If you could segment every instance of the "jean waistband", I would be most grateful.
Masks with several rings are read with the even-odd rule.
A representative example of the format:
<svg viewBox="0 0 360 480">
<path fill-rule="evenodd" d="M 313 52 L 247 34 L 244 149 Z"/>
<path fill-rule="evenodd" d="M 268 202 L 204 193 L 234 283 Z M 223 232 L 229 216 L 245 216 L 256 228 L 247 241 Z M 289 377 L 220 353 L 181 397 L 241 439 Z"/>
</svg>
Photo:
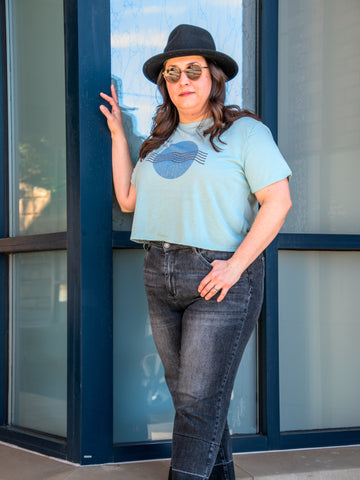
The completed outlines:
<svg viewBox="0 0 360 480">
<path fill-rule="evenodd" d="M 233 251 L 221 250 L 215 250 L 187 245 L 179 244 L 172 243 L 164 241 L 148 241 L 143 243 L 143 246 L 146 251 L 149 247 L 155 247 L 160 249 L 164 251 L 182 249 L 186 250 L 190 250 L 194 252 L 203 252 L 207 251 L 225 253 L 234 253 Z"/>
<path fill-rule="evenodd" d="M 144 243 L 144 248 L 147 249 L 150 247 L 154 247 L 159 248 L 165 251 L 167 250 L 186 249 L 194 250 L 196 248 L 188 245 L 176 244 L 164 241 L 150 241 Z"/>
</svg>

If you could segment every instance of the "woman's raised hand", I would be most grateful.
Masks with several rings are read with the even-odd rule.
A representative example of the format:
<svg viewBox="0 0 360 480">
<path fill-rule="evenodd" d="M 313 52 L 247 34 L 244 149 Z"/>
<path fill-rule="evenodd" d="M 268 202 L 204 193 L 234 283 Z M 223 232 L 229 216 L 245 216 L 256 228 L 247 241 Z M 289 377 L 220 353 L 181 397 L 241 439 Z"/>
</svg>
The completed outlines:
<svg viewBox="0 0 360 480">
<path fill-rule="evenodd" d="M 116 136 L 118 134 L 124 135 L 124 130 L 121 110 L 119 106 L 118 97 L 114 85 L 111 85 L 111 96 L 105 94 L 101 91 L 100 96 L 109 103 L 111 110 L 104 105 L 101 105 L 100 108 L 101 112 L 103 113 L 107 120 L 108 127 L 111 133 L 112 137 Z"/>
<path fill-rule="evenodd" d="M 100 108 L 107 120 L 108 127 L 111 133 L 112 145 L 112 156 L 113 178 L 115 193 L 122 212 L 130 212 L 134 211 L 136 199 L 136 192 L 135 188 L 131 183 L 131 175 L 134 167 L 131 158 L 129 148 L 124 129 L 122 115 L 115 88 L 112 84 L 111 87 L 111 97 L 101 92 L 100 96 L 108 102 L 109 106 L 101 105 Z"/>
</svg>

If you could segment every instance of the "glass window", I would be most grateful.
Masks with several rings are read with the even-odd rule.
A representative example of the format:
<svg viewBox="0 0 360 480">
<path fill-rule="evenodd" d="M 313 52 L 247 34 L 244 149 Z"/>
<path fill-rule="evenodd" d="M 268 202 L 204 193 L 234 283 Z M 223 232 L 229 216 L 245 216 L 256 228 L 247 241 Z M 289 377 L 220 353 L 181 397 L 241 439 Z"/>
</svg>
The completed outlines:
<svg viewBox="0 0 360 480">
<path fill-rule="evenodd" d="M 183 23 L 195 24 L 209 30 L 214 37 L 217 49 L 233 57 L 239 64 L 239 73 L 236 78 L 227 84 L 227 103 L 233 103 L 255 111 L 256 36 L 255 32 L 256 20 L 256 0 L 252 0 L 245 2 L 202 0 L 195 2 L 187 0 L 181 3 L 171 0 L 156 4 L 151 0 L 138 0 L 131 3 L 118 0 L 111 0 L 111 41 L 112 81 L 116 87 L 123 114 L 125 128 L 129 142 L 132 159 L 136 163 L 142 142 L 149 134 L 155 109 L 161 98 L 156 86 L 147 80 L 142 72 L 142 66 L 147 59 L 163 50 L 170 32 L 176 25 Z M 119 231 L 131 230 L 132 214 L 121 212 L 115 199 L 113 205 L 113 229 Z"/>
<path fill-rule="evenodd" d="M 227 85 L 227 103 L 235 103 L 255 111 L 256 17 L 256 0 L 245 2 L 201 0 L 195 3 L 188 0 L 181 3 L 168 0 L 159 5 L 149 0 L 138 0 L 130 4 L 117 0 L 111 0 L 111 28 L 112 80 L 117 90 L 133 161 L 136 162 L 141 144 L 149 134 L 153 115 L 160 100 L 155 86 L 146 79 L 142 72 L 142 66 L 149 57 L 163 51 L 169 33 L 177 25 L 183 23 L 196 24 L 209 30 L 213 35 L 218 49 L 237 59 L 240 69 L 238 76 Z M 142 275 L 143 250 L 115 250 L 114 255 L 114 441 L 118 443 L 168 439 L 172 436 L 173 407 L 164 379 L 162 366 L 152 339 Z M 235 386 L 229 414 L 229 423 L 232 433 L 256 433 L 258 429 L 257 386 L 257 337 L 255 331 L 245 352 Z M 131 229 L 132 215 L 121 213 L 114 198 L 113 209 L 113 230 L 126 231 Z"/>
<path fill-rule="evenodd" d="M 232 394 L 228 417 L 228 421 L 231 434 L 255 434 L 259 432 L 258 420 L 258 374 L 257 343 L 257 328 L 252 335 L 244 352 L 236 378 Z"/>
<path fill-rule="evenodd" d="M 360 176 L 360 111 L 358 107 L 360 100 L 359 52 L 360 36 L 359 22 L 360 14 L 360 2 L 329 2 L 325 0 L 292 2 L 280 0 L 279 5 L 279 104 L 279 146 L 294 172 L 291 184 L 293 207 L 288 216 L 283 231 L 291 233 L 319 233 L 360 234 L 360 211 L 353 195 L 358 189 L 358 180 Z"/>
<path fill-rule="evenodd" d="M 66 185 L 65 110 L 64 26 L 63 0 L 7 0 L 8 91 L 9 95 L 9 129 L 11 225 L 10 230 L 12 236 L 66 231 Z"/>
<path fill-rule="evenodd" d="M 145 291 L 143 284 L 142 271 L 144 249 L 123 250 L 114 251 L 114 423 L 114 443 L 170 439 L 172 435 L 173 409 L 171 398 L 166 385 L 162 365 L 152 338 Z M 232 434 L 258 433 L 257 382 L 257 349 L 255 332 L 252 336 L 243 357 L 234 388 L 229 413 L 229 424 Z"/>
<path fill-rule="evenodd" d="M 127 249 L 114 251 L 114 443 L 167 439 L 171 438 L 173 413 L 172 402 L 165 382 L 163 369 L 152 338 L 145 291 L 142 274 L 142 267 L 144 255 L 144 249 Z"/>
<path fill-rule="evenodd" d="M 360 384 L 358 380 L 360 324 L 359 319 L 360 302 L 358 290 L 360 282 L 360 252 L 308 252 L 280 251 L 279 256 L 279 287 L 280 303 L 279 307 L 280 357 L 280 389 L 281 431 L 335 428 L 360 427 Z"/>
<path fill-rule="evenodd" d="M 66 433 L 67 397 L 67 282 L 66 251 L 39 253 L 23 253 L 10 256 L 10 281 L 11 285 L 10 312 L 10 413 L 9 424 L 64 437 Z"/>
</svg>

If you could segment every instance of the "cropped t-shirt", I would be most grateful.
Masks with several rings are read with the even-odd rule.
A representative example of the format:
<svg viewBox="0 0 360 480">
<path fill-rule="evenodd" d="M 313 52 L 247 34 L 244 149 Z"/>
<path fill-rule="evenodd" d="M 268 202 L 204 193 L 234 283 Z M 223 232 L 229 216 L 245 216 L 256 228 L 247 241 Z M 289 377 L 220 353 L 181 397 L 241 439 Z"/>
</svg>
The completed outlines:
<svg viewBox="0 0 360 480">
<path fill-rule="evenodd" d="M 235 122 L 221 137 L 222 143 L 217 139 L 216 144 L 222 151 L 216 152 L 211 145 L 208 135 L 204 137 L 202 133 L 209 125 L 212 120 L 187 124 L 180 124 L 170 138 L 158 149 L 153 151 L 135 165 L 131 181 L 136 189 L 136 204 L 132 228 L 131 239 L 136 242 L 163 241 L 211 250 L 230 251 L 236 250 L 250 229 L 258 210 L 258 204 L 254 193 L 265 187 L 291 175 L 291 171 L 274 141 L 269 129 L 262 123 L 250 117 L 243 117 Z"/>
</svg>

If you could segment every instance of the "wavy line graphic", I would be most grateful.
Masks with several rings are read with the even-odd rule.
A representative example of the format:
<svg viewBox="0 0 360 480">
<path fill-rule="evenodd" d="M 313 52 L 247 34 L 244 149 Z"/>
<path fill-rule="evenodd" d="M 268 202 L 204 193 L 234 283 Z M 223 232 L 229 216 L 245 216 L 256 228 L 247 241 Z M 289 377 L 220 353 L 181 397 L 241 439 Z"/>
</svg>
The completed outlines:
<svg viewBox="0 0 360 480">
<path fill-rule="evenodd" d="M 177 178 L 184 174 L 190 167 L 194 161 L 204 166 L 207 155 L 207 153 L 201 151 L 200 152 L 196 143 L 188 141 L 184 141 L 172 145 L 159 153 L 152 152 L 145 160 L 153 163 L 154 168 L 157 173 L 164 178 L 169 179 Z"/>
</svg>

